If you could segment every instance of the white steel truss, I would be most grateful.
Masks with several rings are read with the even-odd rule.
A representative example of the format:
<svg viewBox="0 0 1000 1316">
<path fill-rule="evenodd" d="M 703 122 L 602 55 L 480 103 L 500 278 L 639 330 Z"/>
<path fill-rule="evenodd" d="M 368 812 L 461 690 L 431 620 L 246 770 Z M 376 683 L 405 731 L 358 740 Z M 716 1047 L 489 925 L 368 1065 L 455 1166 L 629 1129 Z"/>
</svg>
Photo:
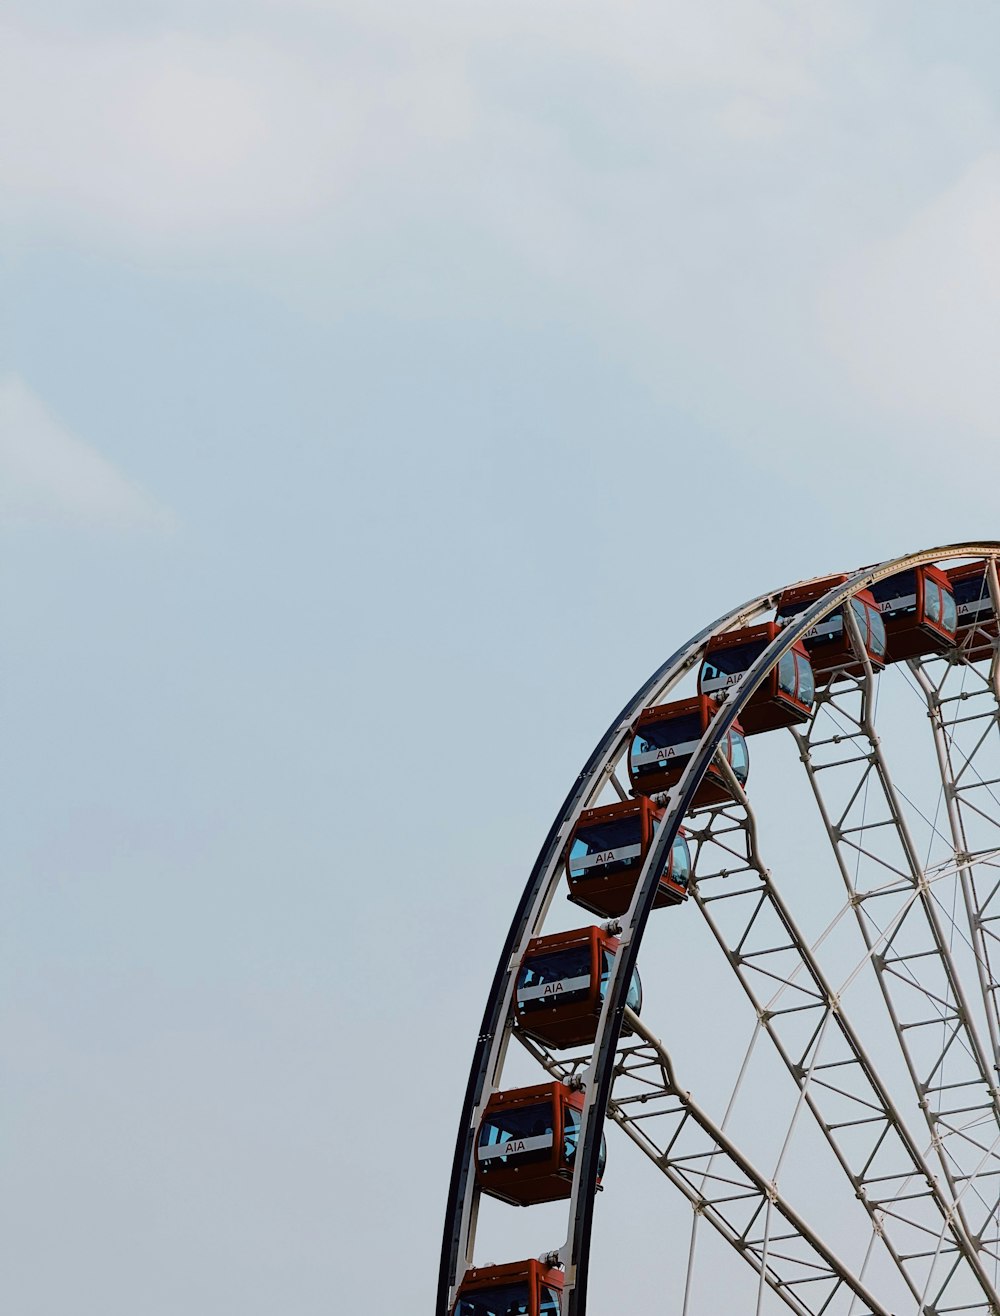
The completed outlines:
<svg viewBox="0 0 1000 1316">
<path fill-rule="evenodd" d="M 719 759 L 719 768 L 727 776 L 734 799 L 699 812 L 686 826 L 687 836 L 696 843 L 692 894 L 783 1063 L 872 1222 L 873 1227 L 920 1310 L 986 1312 L 1000 1303 L 974 1242 L 967 1235 L 951 1199 L 928 1166 L 845 1011 L 842 995 L 829 983 L 760 856 L 755 817 L 747 797 L 725 760 Z"/>
<path fill-rule="evenodd" d="M 633 1035 L 619 1048 L 608 1115 L 686 1198 L 697 1215 L 707 1221 L 797 1316 L 889 1316 L 888 1311 L 780 1193 L 776 1184 L 758 1170 L 676 1079 L 668 1052 L 637 1015 L 628 1009 L 625 1019 Z M 550 1074 L 564 1082 L 577 1083 L 590 1057 L 560 1058 L 533 1040 L 518 1035 L 526 1048 Z"/>
<path fill-rule="evenodd" d="M 993 1062 L 983 1045 L 955 963 L 929 877 L 919 857 L 874 724 L 875 678 L 850 611 L 844 610 L 866 669 L 862 678 L 842 676 L 817 693 L 817 712 L 805 730 L 793 733 L 866 946 L 951 1198 L 965 1234 L 982 1257 L 1000 1261 L 1000 1113 Z"/>
</svg>

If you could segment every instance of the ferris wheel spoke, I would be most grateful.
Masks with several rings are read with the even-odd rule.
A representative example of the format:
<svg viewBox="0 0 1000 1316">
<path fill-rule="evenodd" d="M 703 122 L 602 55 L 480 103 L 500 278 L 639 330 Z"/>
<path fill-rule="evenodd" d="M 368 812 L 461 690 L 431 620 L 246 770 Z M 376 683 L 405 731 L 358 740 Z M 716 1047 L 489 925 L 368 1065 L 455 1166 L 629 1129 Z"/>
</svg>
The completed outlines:
<svg viewBox="0 0 1000 1316">
<path fill-rule="evenodd" d="M 1000 1205 L 994 1200 L 978 1203 L 963 1192 L 973 1150 L 953 1136 L 957 1118 L 968 1114 L 989 1119 L 1000 1129 L 992 1067 L 982 1046 L 941 923 L 929 881 L 910 835 L 872 718 L 874 677 L 865 655 L 866 675 L 836 697 L 820 698 L 818 712 L 805 731 L 795 733 L 803 763 L 866 944 L 873 949 L 872 921 L 865 907 L 873 867 L 905 871 L 916 897 L 899 913 L 882 948 L 870 958 L 935 1149 L 967 1233 L 975 1243 L 995 1232 Z M 819 729 L 825 702 L 836 703 L 838 728 L 837 749 L 833 759 Z M 845 836 L 868 836 L 878 827 L 880 845 L 845 844 Z M 843 805 L 831 805 L 827 798 L 835 771 Z M 848 740 L 858 751 L 845 757 L 839 747 Z M 881 864 L 863 863 L 869 852 L 877 855 Z M 987 1170 L 1000 1165 L 994 1150 Z M 856 652 L 864 652 L 856 633 Z"/>
<path fill-rule="evenodd" d="M 729 779 L 734 801 L 695 815 L 688 830 L 696 845 L 692 894 L 778 1054 L 800 1090 L 796 1114 L 803 1104 L 809 1109 L 870 1218 L 888 1255 L 915 1297 L 936 1282 L 941 1297 L 954 1275 L 963 1292 L 993 1291 L 975 1249 L 912 1138 L 845 1013 L 842 992 L 835 992 L 793 919 L 760 855 L 754 811 L 738 782 Z M 959 1257 L 942 1263 L 939 1247 L 910 1249 L 915 1234 L 934 1240 L 942 1229 Z M 725 901 L 726 919 L 716 912 Z"/>
</svg>

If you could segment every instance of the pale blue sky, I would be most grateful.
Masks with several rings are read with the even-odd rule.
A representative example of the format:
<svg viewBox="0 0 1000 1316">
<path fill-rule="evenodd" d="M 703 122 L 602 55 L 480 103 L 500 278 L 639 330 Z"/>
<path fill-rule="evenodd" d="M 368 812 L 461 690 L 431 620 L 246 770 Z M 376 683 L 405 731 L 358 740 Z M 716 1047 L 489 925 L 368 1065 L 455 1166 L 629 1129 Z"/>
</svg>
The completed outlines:
<svg viewBox="0 0 1000 1316">
<path fill-rule="evenodd" d="M 3 1307 L 21 1316 L 358 1311 L 375 1275 L 398 1266 L 399 1311 L 428 1309 L 455 1120 L 483 997 L 519 886 L 569 781 L 624 698 L 678 642 L 731 604 L 768 586 L 952 539 L 996 534 L 1000 184 L 999 13 L 990 3 L 658 3 L 273 0 L 79 4 L 10 0 L 0 29 L 0 507 L 4 528 L 4 1024 Z M 404 1107 L 413 1152 L 397 1156 Z"/>
</svg>

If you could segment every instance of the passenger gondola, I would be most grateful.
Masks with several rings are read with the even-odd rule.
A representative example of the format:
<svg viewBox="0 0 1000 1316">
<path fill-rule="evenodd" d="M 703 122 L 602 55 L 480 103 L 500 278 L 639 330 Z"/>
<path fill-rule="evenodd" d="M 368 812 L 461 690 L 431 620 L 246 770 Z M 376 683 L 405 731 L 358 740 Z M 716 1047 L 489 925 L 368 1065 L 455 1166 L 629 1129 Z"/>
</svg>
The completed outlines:
<svg viewBox="0 0 1000 1316">
<path fill-rule="evenodd" d="M 839 606 L 809 630 L 802 639 L 818 684 L 827 684 L 841 676 L 862 676 L 865 670 L 852 645 L 850 630 L 845 624 L 844 611 L 849 605 L 857 625 L 861 639 L 873 670 L 880 671 L 886 663 L 886 634 L 880 611 L 870 591 L 861 590 L 847 604 Z M 840 574 L 784 590 L 779 597 L 776 620 L 783 626 L 803 612 L 830 590 L 846 581 L 848 576 Z"/>
<path fill-rule="evenodd" d="M 956 643 L 967 661 L 989 660 L 997 649 L 998 623 L 994 603 L 989 586 L 988 564 L 982 560 L 949 569 L 946 573 L 955 601 L 957 618 Z"/>
<path fill-rule="evenodd" d="M 814 680 L 807 652 L 801 641 L 797 640 L 778 662 L 740 710 L 739 716 L 744 734 L 752 735 L 805 722 L 810 717 L 814 700 Z M 722 699 L 740 687 L 746 673 L 779 634 L 781 627 L 774 621 L 716 635 L 709 641 L 698 681 L 699 693 Z"/>
<path fill-rule="evenodd" d="M 488 1101 L 478 1132 L 476 1146 L 476 1177 L 482 1191 L 509 1204 L 527 1206 L 568 1198 L 570 1194 L 585 1094 L 556 1081 L 540 1085 L 496 1093 Z M 606 1161 L 603 1138 L 597 1171 L 599 1184 Z"/>
<path fill-rule="evenodd" d="M 557 1049 L 579 1045 L 593 1044 L 614 958 L 620 944 L 617 938 L 603 928 L 593 926 L 531 939 L 528 945 L 517 977 L 514 1006 L 514 1023 L 517 1030 L 549 1047 Z M 626 1004 L 637 1013 L 641 1011 L 642 991 L 638 970 L 633 970 Z M 621 1030 L 628 1034 L 627 1024 Z"/>
<path fill-rule="evenodd" d="M 467 1271 L 459 1290 L 452 1316 L 561 1316 L 564 1275 L 562 1270 L 535 1259 L 502 1265 L 474 1268 Z"/>
<path fill-rule="evenodd" d="M 628 768 L 633 792 L 650 796 L 669 789 L 678 782 L 720 705 L 709 696 L 701 695 L 694 698 L 646 708 L 638 717 L 629 755 Z M 749 769 L 748 750 L 740 723 L 736 720 L 718 750 L 728 762 L 740 784 L 745 786 Z M 727 801 L 731 796 L 729 785 L 714 760 L 698 787 L 691 808 Z"/>
<path fill-rule="evenodd" d="M 903 571 L 872 585 L 871 592 L 881 612 L 887 639 L 887 662 L 892 663 L 949 649 L 954 645 L 958 613 L 946 573 L 932 564 Z"/>
<path fill-rule="evenodd" d="M 583 811 L 568 843 L 566 864 L 570 900 L 599 916 L 615 918 L 625 914 L 630 906 L 640 872 L 654 838 L 655 829 L 664 812 L 644 796 L 639 799 Z M 683 832 L 679 831 L 662 869 L 653 909 L 675 904 L 687 899 L 691 868 L 690 853 Z"/>
</svg>

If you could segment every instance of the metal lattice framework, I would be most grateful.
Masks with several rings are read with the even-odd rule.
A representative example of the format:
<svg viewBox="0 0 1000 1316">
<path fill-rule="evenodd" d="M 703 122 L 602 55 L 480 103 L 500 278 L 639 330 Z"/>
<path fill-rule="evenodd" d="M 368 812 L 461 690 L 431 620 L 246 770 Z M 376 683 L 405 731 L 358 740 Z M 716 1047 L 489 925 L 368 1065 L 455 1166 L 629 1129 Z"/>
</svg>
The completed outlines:
<svg viewBox="0 0 1000 1316">
<path fill-rule="evenodd" d="M 585 1092 L 565 1240 L 555 1249 L 565 1270 L 564 1312 L 585 1316 L 598 1163 L 605 1119 L 623 1131 L 692 1207 L 691 1262 L 697 1228 L 703 1220 L 756 1272 L 756 1310 L 768 1292 L 800 1316 L 925 1313 L 1000 1313 L 1000 978 L 1000 669 L 995 638 L 972 631 L 960 647 L 898 665 L 909 707 L 928 727 L 925 748 L 940 788 L 933 817 L 920 810 L 894 775 L 875 718 L 882 677 L 873 672 L 848 599 L 900 571 L 962 558 L 985 559 L 993 617 L 1000 616 L 999 543 L 942 547 L 861 569 L 786 624 L 715 715 L 679 781 L 664 797 L 665 810 L 620 929 L 594 1046 L 567 1056 L 517 1035 L 541 1070 Z M 693 902 L 752 1009 L 752 1048 L 763 1038 L 792 1083 L 793 1111 L 774 1173 L 764 1174 L 725 1127 L 679 1085 L 665 1047 L 625 1002 L 663 864 L 682 822 L 694 851 Z M 809 943 L 762 855 L 762 832 L 751 799 L 717 751 L 749 698 L 798 639 L 840 607 L 862 671 L 822 685 L 810 721 L 792 733 L 827 848 L 821 866 L 843 882 L 844 903 L 835 923 L 856 928 L 859 957 L 844 980 L 832 981 L 821 963 L 827 930 Z M 479 1201 L 472 1151 L 486 1103 L 500 1089 L 509 1046 L 515 978 L 530 939 L 540 934 L 560 883 L 566 842 L 581 813 L 609 794 L 627 799 L 621 772 L 640 710 L 665 700 L 698 666 L 712 637 L 768 617 L 781 590 L 727 613 L 681 648 L 640 689 L 608 730 L 574 783 L 544 843 L 515 912 L 484 1013 L 464 1102 L 450 1186 L 437 1301 L 438 1316 L 448 1316 L 475 1246 Z M 870 1239 L 863 1260 L 852 1268 L 778 1184 L 798 1121 L 809 1122 L 838 1165 Z M 888 1069 L 849 1017 L 848 991 L 861 975 L 872 983 L 897 1046 Z M 727 777 L 732 797 L 722 804 L 692 808 L 699 785 L 712 764 Z M 881 1294 L 869 1272 L 894 1282 Z M 932 840 L 922 854 L 914 823 Z"/>
</svg>

